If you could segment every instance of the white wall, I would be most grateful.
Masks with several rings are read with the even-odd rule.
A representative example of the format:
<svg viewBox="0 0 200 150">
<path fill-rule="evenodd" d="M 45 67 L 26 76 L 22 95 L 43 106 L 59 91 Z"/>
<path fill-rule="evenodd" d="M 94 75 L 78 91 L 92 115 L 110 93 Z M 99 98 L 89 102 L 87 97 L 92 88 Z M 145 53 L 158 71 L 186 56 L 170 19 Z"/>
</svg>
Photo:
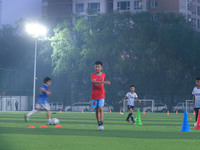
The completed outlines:
<svg viewBox="0 0 200 150">
<path fill-rule="evenodd" d="M 2 24 L 2 1 L 0 0 L 0 28 Z"/>
<path fill-rule="evenodd" d="M 29 109 L 30 108 L 29 103 L 29 101 L 30 97 L 26 96 L 4 96 L 0 97 L 0 110 L 3 111 L 16 111 L 15 102 L 18 101 L 18 110 L 21 111 L 25 111 Z"/>
</svg>

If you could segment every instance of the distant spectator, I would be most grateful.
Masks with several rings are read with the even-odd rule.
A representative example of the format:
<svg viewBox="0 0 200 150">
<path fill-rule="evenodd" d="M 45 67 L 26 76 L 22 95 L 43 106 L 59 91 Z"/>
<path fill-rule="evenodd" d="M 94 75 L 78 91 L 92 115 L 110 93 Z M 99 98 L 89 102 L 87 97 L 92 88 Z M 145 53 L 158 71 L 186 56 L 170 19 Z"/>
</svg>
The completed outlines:
<svg viewBox="0 0 200 150">
<path fill-rule="evenodd" d="M 15 103 L 16 111 L 18 111 L 18 106 L 19 104 L 17 100 Z"/>
</svg>

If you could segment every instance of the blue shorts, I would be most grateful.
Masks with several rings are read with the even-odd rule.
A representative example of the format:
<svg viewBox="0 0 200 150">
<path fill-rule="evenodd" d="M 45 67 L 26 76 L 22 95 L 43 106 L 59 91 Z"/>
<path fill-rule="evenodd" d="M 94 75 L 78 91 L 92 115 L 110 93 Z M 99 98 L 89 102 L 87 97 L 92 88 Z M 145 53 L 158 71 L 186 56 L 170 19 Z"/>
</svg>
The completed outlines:
<svg viewBox="0 0 200 150">
<path fill-rule="evenodd" d="M 101 99 L 99 100 L 91 100 L 91 108 L 97 108 L 105 106 L 104 105 L 105 99 Z"/>
</svg>

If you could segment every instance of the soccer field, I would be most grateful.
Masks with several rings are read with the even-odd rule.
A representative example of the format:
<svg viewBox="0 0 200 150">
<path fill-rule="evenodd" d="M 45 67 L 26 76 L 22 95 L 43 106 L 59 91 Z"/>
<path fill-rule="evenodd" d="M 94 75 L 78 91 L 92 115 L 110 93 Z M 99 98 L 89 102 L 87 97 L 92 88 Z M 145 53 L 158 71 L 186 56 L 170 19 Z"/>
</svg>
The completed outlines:
<svg viewBox="0 0 200 150">
<path fill-rule="evenodd" d="M 47 150 L 117 150 L 125 149 L 146 150 L 174 150 L 172 149 L 180 150 L 197 149 L 200 145 L 199 138 L 200 140 L 200 131 L 193 130 L 194 116 L 192 113 L 188 114 L 189 121 L 192 132 L 188 133 L 179 132 L 182 125 L 183 113 L 175 114 L 170 113 L 170 115 L 158 113 L 146 113 L 144 116 L 141 112 L 141 117 L 143 125 L 141 126 L 135 126 L 125 121 L 127 114 L 126 112 L 123 116 L 118 113 L 105 113 L 105 119 L 104 123 L 105 131 L 97 131 L 97 124 L 95 118 L 95 114 L 91 112 L 85 113 L 71 112 L 67 112 L 52 114 L 52 118 L 58 118 L 63 128 L 55 128 L 55 126 L 48 126 L 48 128 L 39 128 L 42 125 L 46 125 L 46 116 L 45 112 L 41 112 L 34 115 L 32 117 L 28 123 L 24 123 L 24 114 L 27 112 L 0 112 L 0 150 L 36 150 L 40 149 Z M 27 129 L 31 124 L 38 128 L 33 129 Z M 136 116 L 136 112 L 134 112 L 134 117 Z"/>
</svg>

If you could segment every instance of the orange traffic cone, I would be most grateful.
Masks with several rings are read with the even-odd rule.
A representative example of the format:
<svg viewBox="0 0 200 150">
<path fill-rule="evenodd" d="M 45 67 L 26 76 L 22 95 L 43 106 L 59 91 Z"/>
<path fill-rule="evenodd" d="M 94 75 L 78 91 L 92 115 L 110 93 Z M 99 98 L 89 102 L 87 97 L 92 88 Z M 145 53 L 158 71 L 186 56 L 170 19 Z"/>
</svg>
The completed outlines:
<svg viewBox="0 0 200 150">
<path fill-rule="evenodd" d="M 63 127 L 61 125 L 57 125 L 54 127 Z"/>
<path fill-rule="evenodd" d="M 176 114 L 178 114 L 178 110 L 176 110 Z"/>
<path fill-rule="evenodd" d="M 82 109 L 82 113 L 84 113 L 84 111 Z"/>
<path fill-rule="evenodd" d="M 198 116 L 198 117 L 196 125 L 195 130 L 200 130 L 200 111 L 199 109 Z"/>
<path fill-rule="evenodd" d="M 145 110 L 143 110 L 143 114 L 145 115 Z"/>
<path fill-rule="evenodd" d="M 110 108 L 110 113 L 112 113 L 111 110 Z"/>
<path fill-rule="evenodd" d="M 37 128 L 34 126 L 30 126 L 27 128 Z"/>
<path fill-rule="evenodd" d="M 195 111 L 193 111 L 193 115 L 195 115 Z"/>
<path fill-rule="evenodd" d="M 167 115 L 169 115 L 169 109 L 167 112 Z"/>
<path fill-rule="evenodd" d="M 121 111 L 120 109 L 120 113 L 121 115 Z"/>
<path fill-rule="evenodd" d="M 60 113 L 62 113 L 62 110 L 60 108 Z"/>
<path fill-rule="evenodd" d="M 41 128 L 49 128 L 47 126 L 43 125 L 41 126 L 39 127 Z"/>
</svg>

